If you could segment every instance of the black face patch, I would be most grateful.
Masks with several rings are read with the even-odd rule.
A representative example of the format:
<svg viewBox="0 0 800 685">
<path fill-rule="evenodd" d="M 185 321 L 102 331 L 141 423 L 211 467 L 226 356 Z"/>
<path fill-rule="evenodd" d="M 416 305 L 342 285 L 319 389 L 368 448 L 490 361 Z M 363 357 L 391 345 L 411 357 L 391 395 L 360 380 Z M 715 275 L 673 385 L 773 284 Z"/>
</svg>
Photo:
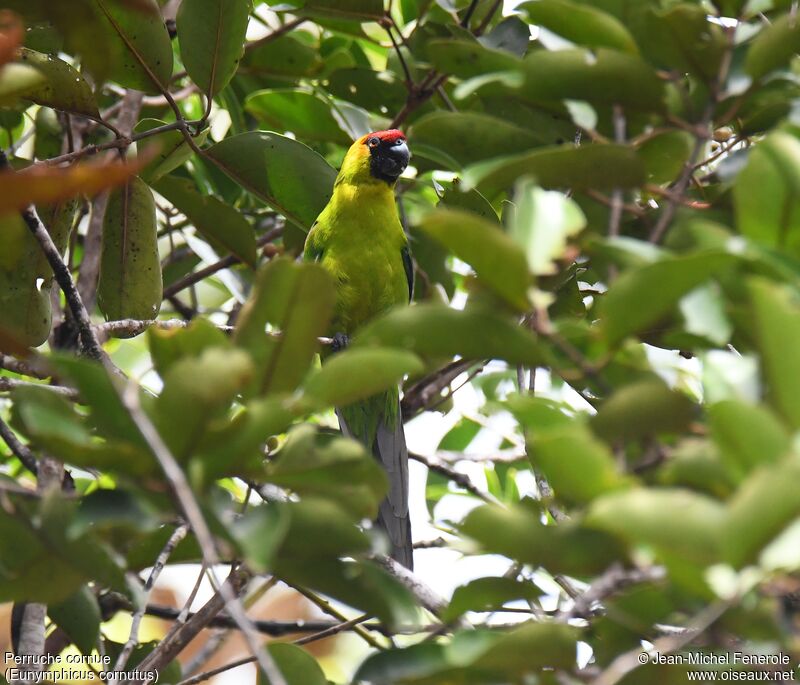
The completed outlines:
<svg viewBox="0 0 800 685">
<path fill-rule="evenodd" d="M 372 176 L 391 184 L 395 183 L 408 165 L 410 154 L 404 137 L 393 140 L 383 140 L 376 136 L 371 136 L 365 142 L 370 152 L 370 172 Z"/>
</svg>

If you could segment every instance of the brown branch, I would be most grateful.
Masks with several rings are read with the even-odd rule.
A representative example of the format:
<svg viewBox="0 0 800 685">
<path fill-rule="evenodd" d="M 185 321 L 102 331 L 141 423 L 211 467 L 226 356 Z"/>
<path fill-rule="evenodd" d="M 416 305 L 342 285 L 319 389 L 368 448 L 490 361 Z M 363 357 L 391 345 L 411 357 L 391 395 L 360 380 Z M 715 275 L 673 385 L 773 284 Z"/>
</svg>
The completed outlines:
<svg viewBox="0 0 800 685">
<path fill-rule="evenodd" d="M 145 612 L 146 601 L 157 579 L 175 548 L 185 537 L 189 528 L 184 524 L 176 528 L 159 554 L 144 586 L 145 597 L 142 601 L 144 606 L 134 612 L 129 637 L 122 649 L 115 663 L 113 670 L 118 671 L 123 670 L 135 647 L 138 643 L 138 636 L 140 624 Z"/>
<path fill-rule="evenodd" d="M 725 28 L 728 41 L 727 47 L 723 54 L 715 81 L 710 87 L 710 97 L 701 119 L 701 123 L 695 128 L 695 141 L 689 157 L 679 178 L 672 189 L 673 195 L 668 201 L 649 237 L 650 242 L 654 244 L 660 242 L 670 225 L 679 205 L 684 197 L 695 171 L 696 164 L 707 141 L 713 137 L 712 124 L 715 110 L 721 98 L 721 94 L 730 69 L 734 45 L 735 27 Z"/>
<path fill-rule="evenodd" d="M 409 452 L 409 458 L 421 463 L 434 472 L 438 473 L 474 495 L 486 503 L 495 504 L 499 502 L 491 495 L 482 491 L 476 486 L 475 486 L 467 475 L 456 471 L 448 465 L 439 461 L 434 458 L 429 458 L 417 453 Z"/>
<path fill-rule="evenodd" d="M 255 49 L 291 31 L 299 26 L 307 20 L 305 17 L 300 17 L 284 24 L 269 34 L 259 39 L 250 42 L 245 45 L 245 50 L 248 51 Z"/>
<path fill-rule="evenodd" d="M 175 282 L 165 288 L 163 293 L 164 299 L 168 299 L 188 287 L 203 280 L 205 278 L 213 274 L 242 262 L 241 258 L 235 255 L 231 254 L 210 265 L 189 274 Z M 283 229 L 282 226 L 277 226 L 258 238 L 256 241 L 256 247 L 262 247 L 271 242 L 281 235 Z"/>
<path fill-rule="evenodd" d="M 11 451 L 28 470 L 35 475 L 39 472 L 36 458 L 32 451 L 18 439 L 11 428 L 0 417 L 0 435 Z"/>
</svg>

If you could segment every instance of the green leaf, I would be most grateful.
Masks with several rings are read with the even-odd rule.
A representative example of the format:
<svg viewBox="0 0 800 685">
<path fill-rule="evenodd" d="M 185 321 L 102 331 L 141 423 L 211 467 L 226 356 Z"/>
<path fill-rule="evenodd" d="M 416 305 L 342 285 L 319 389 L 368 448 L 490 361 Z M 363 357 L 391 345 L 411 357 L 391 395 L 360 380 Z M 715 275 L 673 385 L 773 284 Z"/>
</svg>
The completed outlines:
<svg viewBox="0 0 800 685">
<path fill-rule="evenodd" d="M 387 479 L 385 473 L 374 457 L 355 441 L 338 437 L 325 444 L 318 444 L 315 428 L 309 425 L 301 425 L 291 431 L 285 444 L 268 466 L 266 481 L 288 488 L 304 497 L 313 497 L 329 499 L 356 517 L 373 519 L 377 516 L 379 504 L 387 493 Z"/>
<path fill-rule="evenodd" d="M 171 367 L 178 362 L 189 357 L 197 357 L 210 348 L 219 348 L 232 347 L 230 339 L 212 323 L 208 319 L 197 317 L 185 328 L 163 329 L 152 327 L 147 331 L 148 346 L 154 367 L 160 376 L 164 378 Z"/>
<path fill-rule="evenodd" d="M 800 349 L 791 342 L 800 339 L 800 310 L 798 301 L 788 291 L 765 280 L 753 278 L 748 284 L 753 316 L 753 332 L 761 357 L 762 371 L 767 387 L 768 396 L 771 402 L 793 428 L 800 427 L 800 401 L 794 380 L 800 376 Z"/>
<path fill-rule="evenodd" d="M 744 66 L 745 71 L 754 79 L 758 79 L 775 70 L 787 65 L 789 61 L 796 53 L 800 52 L 800 25 L 792 15 L 788 13 L 780 16 L 762 29 L 751 43 L 746 56 Z"/>
<path fill-rule="evenodd" d="M 302 89 L 274 89 L 258 91 L 249 95 L 245 101 L 245 109 L 268 127 L 282 131 L 290 131 L 303 140 L 318 141 L 327 141 L 347 145 L 351 142 L 350 138 L 342 127 L 334 114 L 332 101 L 324 99 L 316 94 Z"/>
<path fill-rule="evenodd" d="M 283 35 L 256 47 L 247 50 L 240 69 L 240 73 L 283 79 L 295 80 L 304 76 L 309 77 L 317 73 L 322 64 L 321 58 L 315 48 L 297 39 L 292 35 Z M 332 94 L 337 95 L 335 91 L 331 89 Z"/>
<path fill-rule="evenodd" d="M 538 141 L 531 132 L 499 118 L 482 113 L 435 111 L 415 121 L 409 132 L 409 142 L 415 153 L 425 156 L 427 148 L 432 148 L 443 153 L 458 163 L 460 168 L 473 163 L 505 155 L 517 153 L 535 146 Z"/>
<path fill-rule="evenodd" d="M 800 473 L 800 461 L 794 456 L 782 463 L 759 468 L 751 472 L 733 497 L 729 500 L 723 540 L 727 559 L 736 569 L 756 561 L 759 551 L 800 515 L 800 492 L 796 486 Z"/>
<path fill-rule="evenodd" d="M 94 95 L 89 85 L 75 68 L 62 60 L 51 55 L 47 55 L 25 48 L 20 48 L 19 63 L 35 67 L 44 77 L 46 82 L 25 94 L 25 98 L 41 105 L 68 112 L 96 118 L 100 116 Z"/>
<path fill-rule="evenodd" d="M 346 406 L 358 400 L 367 398 L 394 387 L 408 374 L 417 374 L 422 372 L 424 367 L 421 361 L 411 353 L 396 349 L 368 348 L 355 348 L 345 350 L 328 357 L 320 369 L 312 374 L 305 383 L 303 397 L 316 407 Z"/>
<path fill-rule="evenodd" d="M 280 504 L 268 503 L 251 509 L 231 526 L 229 530 L 243 552 L 248 564 L 257 571 L 267 572 L 271 569 L 275 556 L 289 529 L 291 516 L 291 507 Z"/>
<path fill-rule="evenodd" d="M 613 561 L 618 560 L 624 553 L 620 545 L 610 534 L 589 529 L 574 521 L 561 523 L 557 526 L 547 526 L 541 523 L 541 512 L 537 509 L 518 506 L 507 508 L 486 504 L 471 511 L 460 525 L 460 530 L 467 536 L 477 541 L 485 552 L 501 554 L 511 559 L 537 567 L 541 566 L 551 573 L 565 573 L 579 578 L 603 571 Z"/>
<path fill-rule="evenodd" d="M 286 643 L 274 643 L 267 645 L 267 650 L 284 679 L 286 685 L 328 685 L 328 681 L 319 665 L 313 656 L 299 646 Z M 259 674 L 258 685 L 271 685 L 271 681 L 261 672 Z"/>
<path fill-rule="evenodd" d="M 763 464 L 775 463 L 788 454 L 791 444 L 786 430 L 777 418 L 765 407 L 747 404 L 737 400 L 725 400 L 711 405 L 708 410 L 711 433 L 727 466 L 741 481 L 753 469 Z"/>
<path fill-rule="evenodd" d="M 191 158 L 194 152 L 187 142 L 182 132 L 177 130 L 171 130 L 147 137 L 137 142 L 137 153 L 140 157 L 147 158 L 152 156 L 152 160 L 140 171 L 139 176 L 150 185 Z M 156 119 L 143 119 L 135 127 L 136 132 L 148 131 L 165 123 Z M 193 139 L 199 147 L 208 137 L 208 128 Z"/>
<path fill-rule="evenodd" d="M 19 213 L 0 215 L 0 329 L 8 332 L 21 344 L 27 347 L 37 347 L 46 341 L 49 334 L 52 317 L 50 306 L 50 280 L 38 288 L 36 267 L 40 259 L 28 259 L 29 255 L 39 255 L 39 248 Z"/>
<path fill-rule="evenodd" d="M 586 518 L 586 524 L 620 536 L 633 544 L 651 546 L 662 552 L 679 555 L 688 560 L 709 563 L 718 560 L 722 529 L 725 522 L 725 506 L 710 498 L 687 490 L 673 488 L 637 488 L 606 494 L 593 502 Z"/>
<path fill-rule="evenodd" d="M 155 318 L 159 311 L 162 298 L 162 285 L 161 268 L 158 250 L 155 201 L 148 186 L 139 177 L 134 177 L 128 183 L 110 193 L 103 224 L 103 241 L 98 288 L 98 303 L 108 320 L 116 320 L 128 318 L 148 320 Z"/>
<path fill-rule="evenodd" d="M 463 311 L 436 304 L 423 304 L 410 307 L 397 309 L 367 325 L 357 332 L 351 344 L 355 346 L 377 345 L 383 347 L 396 347 L 408 349 L 423 357 L 436 357 L 460 355 L 468 359 L 496 358 L 515 364 L 535 365 L 541 362 L 541 352 L 534 336 L 511 320 L 491 311 L 477 308 Z"/>
<path fill-rule="evenodd" d="M 295 264 L 285 259 L 275 259 L 259 272 L 251 297 L 242 309 L 234 335 L 235 344 L 250 353 L 256 368 L 253 381 L 249 387 L 249 395 L 292 391 L 303 378 L 318 347 L 318 339 L 326 330 L 333 311 L 335 292 L 330 276 L 320 265 L 310 263 Z M 265 328 L 268 323 L 281 333 L 276 337 L 265 335 Z"/>
<path fill-rule="evenodd" d="M 336 172 L 321 156 L 301 143 L 275 133 L 259 131 L 241 134 L 224 140 L 209 148 L 206 153 L 209 158 L 237 183 L 258 197 L 306 232 L 330 199 Z"/>
<path fill-rule="evenodd" d="M 523 64 L 522 60 L 503 50 L 497 50 L 485 47 L 480 42 L 457 39 L 434 39 L 427 43 L 426 50 L 428 57 L 435 67 L 443 72 L 452 74 L 461 78 L 480 76 L 490 73 L 518 70 Z"/>
<path fill-rule="evenodd" d="M 517 10 L 523 12 L 531 23 L 544 27 L 574 43 L 595 49 L 605 47 L 632 54 L 638 54 L 636 43 L 624 24 L 611 15 L 593 7 L 568 0 L 538 0 L 534 2 L 526 2 L 518 6 Z"/>
<path fill-rule="evenodd" d="M 591 427 L 602 439 L 611 444 L 618 440 L 628 441 L 645 437 L 654 437 L 664 433 L 678 433 L 687 429 L 689 424 L 695 417 L 698 407 L 683 393 L 671 390 L 664 382 L 657 378 L 653 378 L 635 382 L 621 387 L 602 404 L 598 412 L 591 420 Z"/>
<path fill-rule="evenodd" d="M 337 98 L 348 101 L 369 111 L 386 115 L 400 110 L 406 101 L 407 90 L 401 79 L 389 71 L 375 71 L 361 67 L 346 68 L 338 69 L 328 76 L 326 90 Z"/>
<path fill-rule="evenodd" d="M 529 306 L 527 293 L 530 280 L 525 258 L 519 246 L 496 224 L 482 219 L 472 212 L 448 209 L 439 209 L 425 216 L 419 225 L 422 230 L 449 249 L 453 254 L 473 267 L 480 281 L 519 310 L 526 310 Z"/>
<path fill-rule="evenodd" d="M 180 4 L 177 16 L 177 31 L 183 63 L 191 79 L 210 97 L 217 95 L 233 77 L 242 56 L 251 5 L 251 0 L 186 0 Z"/>
<path fill-rule="evenodd" d="M 46 83 L 45 77 L 38 69 L 22 64 L 7 64 L 0 71 L 0 106 L 6 106 L 15 105 L 20 97 L 24 97 Z"/>
<path fill-rule="evenodd" d="M 564 256 L 568 239 L 578 234 L 586 225 L 586 218 L 576 202 L 560 192 L 543 190 L 530 181 L 522 180 L 517 185 L 514 197 L 515 203 L 509 228 L 509 232 L 513 239 L 524 249 L 529 269 L 535 275 L 556 274 L 557 268 L 554 262 Z"/>
<path fill-rule="evenodd" d="M 644 163 L 648 182 L 658 184 L 665 184 L 673 182 L 681 172 L 690 157 L 694 142 L 693 137 L 686 131 L 673 130 L 658 134 L 648 138 L 638 147 L 638 152 Z"/>
<path fill-rule="evenodd" d="M 80 589 L 61 603 L 48 606 L 48 615 L 59 627 L 63 629 L 82 654 L 88 655 L 95 649 L 100 630 L 101 615 L 97 600 L 87 585 L 83 585 Z"/>
<path fill-rule="evenodd" d="M 669 257 L 657 262 L 626 271 L 616 280 L 603 298 L 600 308 L 603 329 L 610 343 L 616 344 L 631 334 L 644 331 L 671 312 L 683 296 L 704 282 L 736 263 L 736 256 L 720 252 L 706 252 L 679 257 Z"/>
<path fill-rule="evenodd" d="M 794 256 L 800 256 L 800 140 L 787 133 L 777 131 L 772 133 L 754 147 L 748 156 L 745 168 L 737 175 L 734 186 L 734 197 L 738 230 L 749 238 L 761 244 L 782 249 Z"/>
<path fill-rule="evenodd" d="M 531 101 L 571 99 L 580 100 L 599 105 L 618 105 L 634 110 L 661 112 L 665 106 L 665 91 L 663 83 L 654 70 L 638 57 L 611 50 L 601 48 L 592 52 L 581 49 L 571 49 L 554 51 L 542 50 L 534 51 L 525 60 L 525 82 L 518 91 Z"/>
<path fill-rule="evenodd" d="M 503 577 L 483 577 L 471 581 L 456 588 L 449 604 L 442 617 L 443 621 L 450 622 L 461 616 L 468 611 L 499 611 L 508 602 L 521 599 L 535 601 L 544 593 L 530 581 L 524 581 Z"/>
<path fill-rule="evenodd" d="M 366 20 L 380 18 L 384 16 L 383 4 L 381 0 L 306 0 L 301 5 L 303 12 L 324 17 L 328 16 L 339 19 L 357 19 Z"/>
<path fill-rule="evenodd" d="M 252 267 L 256 266 L 256 242 L 253 228 L 240 212 L 211 195 L 198 192 L 190 180 L 173 176 L 165 176 L 152 185 L 154 189 L 168 200 L 189 219 L 199 233 L 216 247 L 222 246 L 224 250 L 233 254 Z"/>
<path fill-rule="evenodd" d="M 497 213 L 487 199 L 476 190 L 463 191 L 459 179 L 454 179 L 452 183 L 448 184 L 443 184 L 445 189 L 440 198 L 438 205 L 443 208 L 463 210 L 471 212 L 486 220 L 499 224 Z M 415 245 L 415 257 L 417 251 Z"/>
<path fill-rule="evenodd" d="M 429 685 L 449 683 L 496 683 L 525 682 L 529 675 L 545 670 L 570 668 L 575 658 L 577 633 L 572 627 L 552 623 L 537 623 L 532 621 L 506 632 L 483 629 L 457 632 L 449 642 L 425 642 L 401 649 L 392 649 L 372 654 L 361 666 L 355 676 L 354 682 L 368 682 L 374 685 Z"/>
<path fill-rule="evenodd" d="M 172 365 L 164 378 L 164 388 L 153 408 L 153 419 L 164 441 L 179 461 L 186 460 L 201 444 L 206 430 L 222 417 L 236 395 L 250 380 L 253 374 L 253 366 L 245 351 L 222 348 L 209 348 L 197 357 L 187 357 Z"/>
<path fill-rule="evenodd" d="M 570 504 L 579 504 L 589 502 L 605 492 L 621 488 L 628 484 L 628 479 L 621 475 L 611 452 L 604 444 L 595 438 L 585 427 L 573 421 L 568 426 L 548 430 L 538 433 L 534 431 L 529 456 L 532 464 L 541 470 L 554 490 L 556 497 Z"/>
<path fill-rule="evenodd" d="M 467 188 L 477 187 L 489 197 L 511 186 L 522 176 L 531 176 L 539 185 L 549 188 L 562 188 L 608 190 L 639 187 L 645 180 L 645 170 L 641 158 L 629 147 L 613 144 L 593 144 L 577 147 L 569 145 L 541 148 L 528 153 L 483 162 L 470 166 L 464 174 L 464 183 Z"/>
<path fill-rule="evenodd" d="M 135 6 L 109 0 L 92 0 L 102 14 L 104 31 L 112 37 L 120 54 L 120 61 L 112 63 L 111 77 L 121 85 L 150 93 L 159 92 L 167 88 L 172 73 L 173 57 L 171 42 L 158 5 L 154 0 L 138 0 Z"/>
<path fill-rule="evenodd" d="M 691 74 L 709 83 L 716 78 L 719 72 L 721 59 L 727 47 L 727 39 L 721 26 L 711 20 L 706 9 L 700 5 L 683 2 L 661 9 L 654 7 L 647 9 L 643 12 L 643 21 L 639 22 L 637 36 L 642 53 L 657 67 Z M 737 13 L 725 16 L 739 16 Z"/>
</svg>

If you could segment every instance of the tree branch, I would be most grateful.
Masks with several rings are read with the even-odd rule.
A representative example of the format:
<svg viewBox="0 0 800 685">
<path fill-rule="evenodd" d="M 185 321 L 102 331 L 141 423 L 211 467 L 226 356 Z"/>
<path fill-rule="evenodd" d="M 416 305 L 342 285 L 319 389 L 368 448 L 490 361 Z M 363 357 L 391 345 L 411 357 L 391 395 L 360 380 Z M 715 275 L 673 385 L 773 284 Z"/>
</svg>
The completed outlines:
<svg viewBox="0 0 800 685">
<path fill-rule="evenodd" d="M 287 685 L 285 679 L 269 654 L 263 648 L 257 634 L 238 597 L 229 584 L 220 582 L 216 574 L 215 567 L 220 561 L 213 536 L 203 516 L 202 512 L 183 471 L 147 415 L 140 409 L 136 384 L 130 382 L 120 397 L 134 423 L 161 467 L 197 539 L 208 572 L 218 588 L 226 610 L 236 622 L 242 632 L 250 650 L 257 659 L 260 667 L 273 685 Z"/>
</svg>

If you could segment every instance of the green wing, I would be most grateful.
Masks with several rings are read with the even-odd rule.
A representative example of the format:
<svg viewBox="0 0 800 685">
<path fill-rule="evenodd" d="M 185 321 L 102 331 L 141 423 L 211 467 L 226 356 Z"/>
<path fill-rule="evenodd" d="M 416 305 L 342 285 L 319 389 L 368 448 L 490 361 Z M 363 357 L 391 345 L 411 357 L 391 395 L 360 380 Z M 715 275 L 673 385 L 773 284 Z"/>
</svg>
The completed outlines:
<svg viewBox="0 0 800 685">
<path fill-rule="evenodd" d="M 401 249 L 401 254 L 408 284 L 409 298 L 409 303 L 413 299 L 414 285 L 414 267 L 412 258 L 408 244 Z"/>
</svg>

